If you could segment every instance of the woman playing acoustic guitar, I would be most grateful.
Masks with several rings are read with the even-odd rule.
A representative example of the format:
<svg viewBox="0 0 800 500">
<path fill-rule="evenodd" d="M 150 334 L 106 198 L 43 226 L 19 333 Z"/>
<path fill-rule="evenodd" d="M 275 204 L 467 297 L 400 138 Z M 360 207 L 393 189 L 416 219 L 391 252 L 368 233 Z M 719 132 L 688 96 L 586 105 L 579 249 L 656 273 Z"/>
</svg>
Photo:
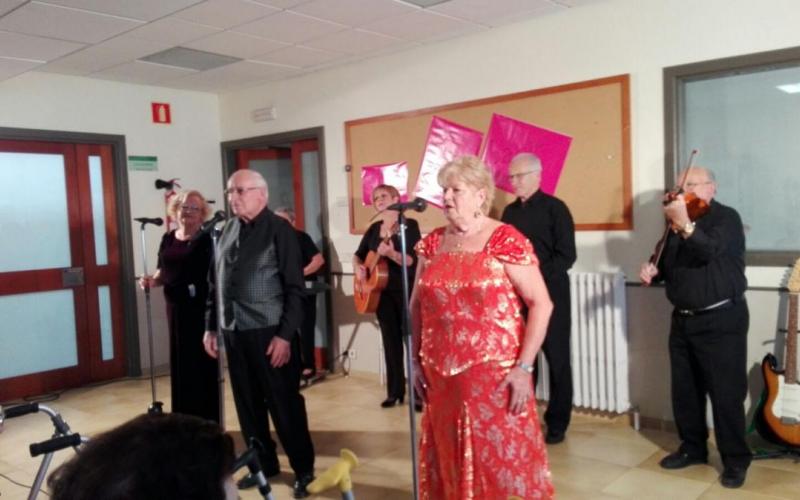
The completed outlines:
<svg viewBox="0 0 800 500">
<path fill-rule="evenodd" d="M 378 214 L 378 220 L 367 229 L 353 258 L 357 306 L 360 312 L 376 312 L 381 331 L 383 343 L 387 378 L 387 399 L 381 403 L 381 407 L 389 408 L 403 402 L 405 394 L 405 383 L 403 359 L 403 335 L 402 331 L 403 311 L 402 274 L 402 259 L 405 258 L 408 268 L 408 276 L 409 286 L 413 286 L 416 264 L 416 258 L 413 248 L 420 239 L 419 226 L 414 219 L 407 219 L 406 242 L 406 255 L 402 255 L 397 225 L 398 212 L 385 209 L 392 204 L 400 202 L 400 195 L 395 187 L 383 184 L 377 186 L 372 193 L 373 206 Z M 382 264 L 388 277 L 385 288 L 367 290 L 372 273 L 380 273 Z M 367 306 L 369 302 L 378 305 L 371 311 Z M 359 307 L 359 300 L 363 304 L 363 308 Z M 379 295 L 376 299 L 373 294 Z"/>
</svg>

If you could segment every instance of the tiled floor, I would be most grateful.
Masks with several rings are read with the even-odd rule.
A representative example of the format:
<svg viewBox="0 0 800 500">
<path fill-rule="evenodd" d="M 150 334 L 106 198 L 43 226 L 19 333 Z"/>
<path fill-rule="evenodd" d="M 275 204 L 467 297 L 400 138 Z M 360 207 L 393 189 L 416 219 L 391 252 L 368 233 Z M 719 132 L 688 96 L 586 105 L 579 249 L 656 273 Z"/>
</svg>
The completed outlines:
<svg viewBox="0 0 800 500">
<path fill-rule="evenodd" d="M 628 425 L 627 418 L 614 419 L 576 414 L 565 442 L 548 449 L 557 497 L 563 499 L 795 499 L 800 498 L 800 462 L 786 459 L 756 461 L 750 470 L 745 487 L 729 491 L 718 484 L 718 475 L 721 468 L 718 456 L 712 452 L 710 465 L 691 467 L 682 471 L 663 471 L 657 461 L 678 444 L 675 435 L 656 431 L 637 432 Z M 373 375 L 357 374 L 347 378 L 335 376 L 304 390 L 317 457 L 317 472 L 321 471 L 335 462 L 342 447 L 351 448 L 362 462 L 353 474 L 355 497 L 360 500 L 376 499 L 385 500 L 411 498 L 412 482 L 407 405 L 386 410 L 377 405 L 383 398 L 383 390 Z M 44 403 L 60 412 L 73 430 L 90 436 L 116 425 L 147 409 L 150 399 L 150 386 L 147 380 L 127 380 L 97 387 L 68 391 L 55 401 Z M 40 462 L 28 456 L 28 444 L 48 438 L 52 431 L 50 420 L 40 413 L 6 421 L 0 440 L 0 500 L 27 499 L 28 490 L 8 480 L 31 485 Z M 284 472 L 271 482 L 276 500 L 291 498 L 289 484 L 293 478 L 285 456 L 280 456 Z M 226 406 L 227 427 L 239 438 L 235 411 L 228 391 Z M 157 382 L 159 398 L 168 402 L 169 380 L 162 376 Z M 67 450 L 56 453 L 51 470 L 73 453 Z M 241 494 L 244 499 L 260 498 L 254 489 Z M 316 498 L 341 498 L 338 492 L 330 491 Z"/>
</svg>

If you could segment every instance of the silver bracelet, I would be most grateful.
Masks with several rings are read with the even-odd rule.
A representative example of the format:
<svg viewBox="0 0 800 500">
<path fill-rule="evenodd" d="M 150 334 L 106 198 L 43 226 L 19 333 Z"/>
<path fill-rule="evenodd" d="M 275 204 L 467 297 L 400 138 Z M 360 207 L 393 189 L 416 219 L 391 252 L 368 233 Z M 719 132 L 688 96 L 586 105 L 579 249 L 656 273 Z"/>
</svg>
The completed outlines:
<svg viewBox="0 0 800 500">
<path fill-rule="evenodd" d="M 534 371 L 534 365 L 532 364 L 528 364 L 521 361 L 520 361 L 515 365 L 531 375 Z"/>
</svg>

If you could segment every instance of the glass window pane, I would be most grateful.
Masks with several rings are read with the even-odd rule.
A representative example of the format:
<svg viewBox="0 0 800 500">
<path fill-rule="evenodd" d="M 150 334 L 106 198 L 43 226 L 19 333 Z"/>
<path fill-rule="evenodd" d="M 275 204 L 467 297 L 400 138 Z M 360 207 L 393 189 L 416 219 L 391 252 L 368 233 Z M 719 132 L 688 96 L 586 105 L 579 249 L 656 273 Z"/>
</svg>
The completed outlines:
<svg viewBox="0 0 800 500">
<path fill-rule="evenodd" d="M 268 184 L 269 188 L 269 205 L 270 209 L 274 210 L 280 207 L 287 207 L 295 209 L 294 202 L 293 172 L 291 159 L 267 159 L 265 160 L 251 160 L 249 163 L 249 168 L 258 172 L 264 177 Z"/>
<path fill-rule="evenodd" d="M 74 297 L 71 289 L 45 292 L 10 295 L 0 297 L 0 318 L 3 318 L 3 326 L 0 330 L 0 370 L 0 379 L 73 366 L 78 364 L 74 309 Z"/>
<path fill-rule="evenodd" d="M 800 88 L 800 67 L 779 68 L 759 68 L 744 73 L 723 75 L 685 82 L 681 128 L 682 164 L 690 151 L 698 148 L 699 154 L 696 164 L 708 167 L 715 171 L 718 185 L 717 200 L 738 210 L 745 226 L 748 251 L 795 251 L 800 241 L 800 226 L 795 222 L 800 209 L 800 169 L 800 142 L 796 139 L 800 126 L 800 93 L 789 93 L 794 88 Z"/>
<path fill-rule="evenodd" d="M 113 359 L 114 355 L 113 337 L 112 316 L 110 293 L 110 286 L 100 286 L 98 289 L 98 300 L 100 316 L 100 331 L 102 351 L 102 358 L 104 361 Z"/>
<path fill-rule="evenodd" d="M 96 264 L 100 266 L 108 264 L 108 258 L 106 238 L 105 209 L 104 205 L 103 186 L 101 159 L 99 156 L 89 156 L 89 162 L 90 184 L 92 207 L 92 212 L 96 260 Z"/>
<path fill-rule="evenodd" d="M 322 250 L 322 240 L 321 191 L 319 175 L 318 158 L 318 151 L 308 151 L 301 153 L 301 161 L 304 201 L 304 217 L 305 231 L 310 235 L 317 246 Z"/>
<path fill-rule="evenodd" d="M 0 152 L 0 233 L 15 236 L 0 238 L 0 272 L 70 267 L 71 259 L 64 160 L 62 155 Z M 31 195 L 33 189 L 37 196 Z"/>
</svg>

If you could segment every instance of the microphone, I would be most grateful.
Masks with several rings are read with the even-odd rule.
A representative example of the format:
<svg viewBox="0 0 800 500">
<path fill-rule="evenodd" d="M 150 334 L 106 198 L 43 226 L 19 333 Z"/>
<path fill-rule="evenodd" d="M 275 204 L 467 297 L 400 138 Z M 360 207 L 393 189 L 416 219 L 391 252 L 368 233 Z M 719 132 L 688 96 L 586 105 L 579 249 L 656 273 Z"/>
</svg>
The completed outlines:
<svg viewBox="0 0 800 500">
<path fill-rule="evenodd" d="M 400 203 L 396 203 L 391 205 L 386 208 L 386 210 L 398 210 L 396 211 L 413 210 L 419 212 L 425 211 L 427 207 L 427 200 L 418 197 L 411 201 Z"/>
<path fill-rule="evenodd" d="M 191 237 L 190 241 L 195 241 L 205 234 L 210 232 L 218 223 L 223 221 L 227 219 L 227 215 L 225 211 L 220 210 L 214 213 L 211 219 L 203 223 L 198 231 Z"/>
<path fill-rule="evenodd" d="M 154 226 L 159 226 L 163 225 L 163 219 L 159 217 L 155 218 L 140 217 L 138 218 L 134 218 L 135 221 L 142 223 L 142 225 L 151 224 L 156 225 Z"/>
<path fill-rule="evenodd" d="M 175 184 L 173 180 L 167 181 L 160 179 L 156 179 L 155 182 L 155 188 L 158 189 L 164 189 L 171 190 L 173 189 Z"/>
</svg>

